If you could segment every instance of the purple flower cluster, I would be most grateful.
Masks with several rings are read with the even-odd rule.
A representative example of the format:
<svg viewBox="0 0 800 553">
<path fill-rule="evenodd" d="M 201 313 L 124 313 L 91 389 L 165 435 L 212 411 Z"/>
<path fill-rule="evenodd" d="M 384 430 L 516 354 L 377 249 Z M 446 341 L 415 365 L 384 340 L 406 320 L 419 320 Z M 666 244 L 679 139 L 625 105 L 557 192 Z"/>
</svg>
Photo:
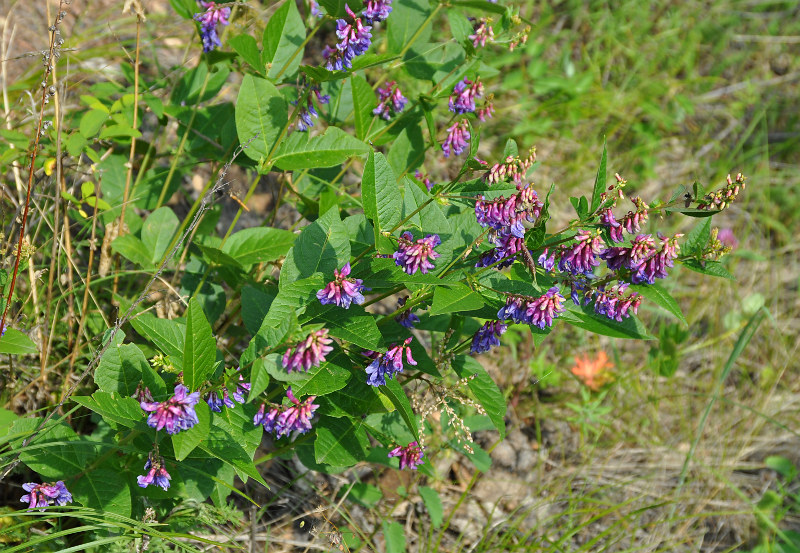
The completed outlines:
<svg viewBox="0 0 800 553">
<path fill-rule="evenodd" d="M 267 412 L 265 403 L 261 405 L 253 420 L 254 425 L 262 425 L 267 432 L 274 432 L 277 437 L 288 435 L 292 432 L 307 433 L 312 427 L 311 420 L 319 405 L 312 403 L 316 396 L 309 396 L 301 403 L 293 394 L 290 386 L 285 393 L 292 404 L 288 406 L 272 406 Z"/>
<path fill-rule="evenodd" d="M 643 234 L 635 237 L 630 247 L 609 247 L 601 253 L 599 257 L 606 261 L 609 269 L 615 271 L 622 269 L 627 269 L 631 271 L 631 281 L 637 284 L 644 283 L 653 284 L 656 278 L 667 278 L 666 267 L 672 267 L 679 251 L 677 240 L 683 234 L 677 234 L 671 238 L 658 234 L 659 247 L 650 234 Z"/>
<path fill-rule="evenodd" d="M 475 210 L 477 222 L 482 226 L 491 228 L 501 232 L 505 231 L 519 238 L 524 238 L 525 228 L 523 222 L 534 223 L 540 215 L 543 204 L 539 201 L 536 191 L 527 185 L 517 185 L 518 192 L 512 195 L 507 199 L 502 196 L 493 200 L 484 200 L 482 195 L 477 196 Z"/>
<path fill-rule="evenodd" d="M 200 0 L 199 4 L 206 11 L 194 14 L 194 20 L 200 23 L 201 27 L 201 34 L 204 52 L 210 52 L 222 45 L 218 34 L 218 25 L 226 26 L 230 23 L 228 19 L 231 13 L 231 8 L 218 6 L 215 2 Z"/>
<path fill-rule="evenodd" d="M 365 53 L 371 44 L 371 26 L 363 24 L 360 18 L 356 17 L 355 13 L 346 5 L 346 12 L 353 22 L 349 23 L 344 19 L 338 19 L 336 35 L 340 40 L 334 48 L 326 47 L 323 52 L 323 56 L 327 59 L 326 68 L 331 71 L 348 69 L 352 67 L 352 62 L 354 58 Z"/>
<path fill-rule="evenodd" d="M 466 78 L 456 84 L 452 93 L 449 99 L 449 107 L 450 111 L 457 114 L 474 113 L 476 109 L 475 100 L 483 95 L 483 85 L 478 77 L 474 82 Z"/>
<path fill-rule="evenodd" d="M 365 21 L 369 24 L 373 24 L 388 19 L 389 15 L 392 11 L 392 0 L 364 0 L 365 6 L 363 13 Z"/>
<path fill-rule="evenodd" d="M 316 110 L 313 103 L 313 96 L 316 96 L 317 100 L 320 104 L 328 104 L 330 100 L 330 96 L 321 94 L 321 89 L 319 85 L 312 85 L 309 93 L 306 98 L 306 105 L 300 108 L 297 118 L 296 125 L 296 129 L 301 132 L 304 132 L 315 125 L 312 118 L 317 118 L 319 114 Z M 297 105 L 297 101 L 292 101 L 292 105 Z"/>
<path fill-rule="evenodd" d="M 507 325 L 499 321 L 488 321 L 477 331 L 473 337 L 471 348 L 471 353 L 482 353 L 488 351 L 492 348 L 500 345 L 500 337 L 507 329 Z"/>
<path fill-rule="evenodd" d="M 487 119 L 492 118 L 495 111 L 494 105 L 492 99 L 493 95 L 490 95 L 490 99 L 486 100 L 483 106 L 476 111 L 476 116 L 481 122 L 485 122 Z"/>
<path fill-rule="evenodd" d="M 319 4 L 317 0 L 309 0 L 309 4 L 311 15 L 315 17 L 319 17 L 323 14 L 322 13 L 320 9 Z"/>
<path fill-rule="evenodd" d="M 448 135 L 445 141 L 442 145 L 442 149 L 445 157 L 448 158 L 452 152 L 456 155 L 460 155 L 467 148 L 470 138 L 468 123 L 465 119 L 460 120 L 447 129 Z"/>
<path fill-rule="evenodd" d="M 395 316 L 395 321 L 399 324 L 409 329 L 414 329 L 414 324 L 420 322 L 419 317 L 415 315 L 411 309 L 408 309 Z M 398 298 L 398 307 L 404 306 L 408 298 L 409 297 L 403 298 Z"/>
<path fill-rule="evenodd" d="M 613 285 L 610 289 L 598 290 L 595 300 L 595 311 L 609 318 L 620 322 L 631 315 L 630 311 L 636 314 L 642 298 L 638 293 L 634 292 L 626 295 L 625 292 L 629 285 L 626 281 Z"/>
<path fill-rule="evenodd" d="M 508 296 L 506 305 L 498 311 L 498 320 L 511 320 L 518 323 L 534 325 L 541 329 L 552 326 L 555 317 L 567 310 L 563 305 L 565 299 L 560 293 L 558 287 L 552 287 L 543 295 L 538 298 L 532 298 L 521 296 Z"/>
<path fill-rule="evenodd" d="M 509 178 L 518 184 L 520 184 L 529 168 L 532 166 L 536 159 L 535 149 L 531 149 L 529 155 L 524 160 L 518 156 L 507 156 L 504 161 L 494 164 L 483 176 L 484 181 L 491 185 L 497 183 L 501 182 Z"/>
<path fill-rule="evenodd" d="M 412 470 L 416 470 L 418 466 L 424 463 L 423 459 L 424 455 L 423 449 L 419 447 L 418 442 L 414 441 L 403 447 L 398 446 L 391 450 L 388 455 L 389 458 L 395 457 L 399 457 L 399 468 L 402 470 L 407 468 Z"/>
<path fill-rule="evenodd" d="M 23 484 L 24 491 L 29 492 L 20 498 L 20 501 L 29 504 L 27 509 L 32 510 L 37 509 L 42 510 L 51 505 L 55 505 L 62 506 L 73 501 L 71 493 L 67 489 L 63 481 L 58 481 L 55 483 L 44 483 L 40 484 L 32 483 L 27 483 Z"/>
<path fill-rule="evenodd" d="M 372 386 L 377 386 L 386 385 L 386 378 L 392 378 L 397 373 L 402 372 L 404 368 L 403 357 L 405 355 L 406 361 L 411 365 L 417 365 L 417 363 L 412 357 L 411 349 L 409 345 L 413 338 L 409 337 L 401 344 L 392 346 L 385 354 L 369 351 L 364 354 L 374 360 L 366 367 L 367 379 L 367 383 Z"/>
<path fill-rule="evenodd" d="M 428 175 L 419 170 L 415 170 L 414 177 L 424 184 L 429 192 L 431 191 L 434 185 L 432 181 Z"/>
<path fill-rule="evenodd" d="M 640 197 L 636 197 L 631 200 L 636 207 L 636 211 L 629 211 L 622 220 L 617 220 L 614 215 L 610 207 L 603 210 L 600 215 L 600 223 L 608 229 L 610 238 L 612 242 L 618 243 L 623 241 L 623 231 L 633 234 L 640 230 L 640 225 L 647 220 L 649 207 Z"/>
<path fill-rule="evenodd" d="M 567 246 L 561 245 L 560 259 L 558 265 L 559 271 L 571 273 L 574 275 L 588 275 L 593 273 L 593 268 L 600 263 L 597 256 L 602 251 L 604 243 L 599 233 L 594 233 L 584 230 L 579 230 L 575 237 L 576 243 Z"/>
<path fill-rule="evenodd" d="M 235 403 L 231 400 L 227 389 L 223 387 L 222 390 L 222 399 L 220 396 L 218 391 L 210 391 L 204 398 L 210 409 L 214 412 L 220 413 L 223 406 L 230 408 L 235 407 Z"/>
<path fill-rule="evenodd" d="M 150 413 L 147 424 L 158 431 L 165 427 L 168 434 L 175 434 L 183 430 L 188 430 L 199 422 L 194 406 L 199 402 L 200 392 L 189 393 L 189 388 L 179 383 L 174 389 L 174 396 L 163 402 L 150 402 L 142 401 L 140 405 L 143 410 Z"/>
<path fill-rule="evenodd" d="M 316 295 L 321 304 L 325 305 L 331 304 L 348 309 L 352 303 L 361 304 L 365 301 L 362 291 L 366 288 L 364 288 L 362 279 L 348 278 L 351 272 L 351 268 L 349 262 L 342 267 L 341 271 L 334 269 L 334 280 L 330 282 L 322 289 L 318 291 Z"/>
<path fill-rule="evenodd" d="M 484 252 L 476 263 L 475 267 L 488 267 L 494 265 L 498 270 L 512 265 L 518 252 L 522 251 L 525 246 L 524 238 L 518 237 L 504 230 L 494 233 L 490 240 L 496 247 Z"/>
<path fill-rule="evenodd" d="M 739 192 L 745 189 L 746 179 L 743 174 L 738 173 L 734 181 L 729 174 L 727 177 L 727 182 L 726 186 L 706 195 L 698 201 L 698 209 L 710 210 L 708 209 L 723 210 L 732 202 L 737 198 Z"/>
<path fill-rule="evenodd" d="M 140 487 L 145 488 L 152 484 L 159 486 L 165 491 L 169 489 L 171 477 L 165 468 L 163 459 L 151 453 L 148 458 L 144 466 L 145 475 L 141 475 L 137 477 L 137 482 Z"/>
<path fill-rule="evenodd" d="M 481 47 L 485 47 L 487 40 L 491 43 L 494 39 L 494 34 L 492 26 L 488 24 L 487 18 L 482 18 L 477 20 L 474 26 L 474 33 L 468 36 L 473 42 L 473 47 L 476 48 L 480 45 Z"/>
<path fill-rule="evenodd" d="M 332 339 L 328 337 L 328 330 L 323 328 L 312 332 L 308 335 L 306 339 L 296 345 L 293 351 L 292 347 L 287 349 L 282 359 L 283 366 L 290 373 L 293 371 L 308 371 L 312 366 L 317 367 L 325 360 L 326 355 L 334 349 L 330 346 Z"/>
<path fill-rule="evenodd" d="M 389 81 L 383 88 L 379 87 L 377 90 L 379 105 L 373 110 L 373 114 L 381 117 L 386 120 L 390 120 L 391 116 L 401 113 L 409 100 L 403 96 L 399 87 L 395 81 Z"/>
<path fill-rule="evenodd" d="M 439 236 L 435 234 L 428 235 L 423 239 L 414 240 L 412 232 L 404 231 L 398 241 L 398 249 L 392 256 L 395 260 L 397 266 L 401 267 L 403 271 L 410 275 L 419 270 L 424 274 L 435 267 L 431 260 L 438 258 L 440 254 L 434 251 L 434 248 L 441 244 L 441 240 Z"/>
</svg>

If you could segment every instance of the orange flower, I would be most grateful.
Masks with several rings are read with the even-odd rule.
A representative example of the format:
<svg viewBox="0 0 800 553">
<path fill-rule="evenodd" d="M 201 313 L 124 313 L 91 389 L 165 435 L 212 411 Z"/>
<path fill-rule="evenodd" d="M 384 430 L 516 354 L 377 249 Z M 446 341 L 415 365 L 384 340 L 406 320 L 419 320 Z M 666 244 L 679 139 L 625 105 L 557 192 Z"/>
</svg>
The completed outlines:
<svg viewBox="0 0 800 553">
<path fill-rule="evenodd" d="M 581 357 L 575 357 L 576 364 L 571 368 L 572 373 L 585 385 L 594 391 L 598 391 L 605 383 L 613 379 L 609 371 L 615 366 L 609 360 L 607 354 L 601 350 L 593 360 L 586 353 Z"/>
</svg>

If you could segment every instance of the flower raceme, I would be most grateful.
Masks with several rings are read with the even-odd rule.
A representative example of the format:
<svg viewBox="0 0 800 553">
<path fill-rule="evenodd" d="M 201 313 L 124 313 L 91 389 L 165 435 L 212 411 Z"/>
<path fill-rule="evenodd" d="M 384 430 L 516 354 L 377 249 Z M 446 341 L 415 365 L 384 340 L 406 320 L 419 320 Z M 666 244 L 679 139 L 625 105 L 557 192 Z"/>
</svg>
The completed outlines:
<svg viewBox="0 0 800 553">
<path fill-rule="evenodd" d="M 399 87 L 395 81 L 388 81 L 384 87 L 379 87 L 377 90 L 379 105 L 373 110 L 373 114 L 379 116 L 388 121 L 393 114 L 396 115 L 402 112 L 408 101 L 403 95 Z"/>
<path fill-rule="evenodd" d="M 146 474 L 138 476 L 137 481 L 140 487 L 145 488 L 152 484 L 159 486 L 165 491 L 169 489 L 171 477 L 164 467 L 164 462 L 163 458 L 150 454 L 144 466 L 144 470 Z"/>
<path fill-rule="evenodd" d="M 367 383 L 372 386 L 379 386 L 386 385 L 386 378 L 393 378 L 395 374 L 402 372 L 404 368 L 403 360 L 404 354 L 407 362 L 411 365 L 417 365 L 417 362 L 412 358 L 412 354 L 409 345 L 413 338 L 409 337 L 401 344 L 392 346 L 386 353 L 382 354 L 372 351 L 365 352 L 365 355 L 374 360 L 366 367 L 367 377 Z"/>
<path fill-rule="evenodd" d="M 334 270 L 334 280 L 330 282 L 322 289 L 318 291 L 316 295 L 322 305 L 333 304 L 348 309 L 352 303 L 361 304 L 365 301 L 362 291 L 364 291 L 363 280 L 350 278 L 351 268 L 349 262 L 343 266 L 341 270 Z"/>
<path fill-rule="evenodd" d="M 341 40 L 332 48 L 326 47 L 322 55 L 327 59 L 326 67 L 329 71 L 350 69 L 354 58 L 365 53 L 371 44 L 371 26 L 363 23 L 347 5 L 345 5 L 346 11 L 353 23 L 349 23 L 344 19 L 338 19 L 336 35 Z"/>
<path fill-rule="evenodd" d="M 36 509 L 43 510 L 47 507 L 53 505 L 63 506 L 73 501 L 72 495 L 65 486 L 63 481 L 58 481 L 55 483 L 44 483 L 40 484 L 32 483 L 27 483 L 23 484 L 24 491 L 29 492 L 20 498 L 20 501 L 29 504 L 27 509 L 32 510 Z"/>
<path fill-rule="evenodd" d="M 567 272 L 578 275 L 581 274 L 587 275 L 592 273 L 594 267 L 600 265 L 597 256 L 602 250 L 603 246 L 603 242 L 599 233 L 594 233 L 584 230 L 579 230 L 575 238 L 576 242 L 569 246 L 562 246 L 561 251 L 561 256 L 558 265 L 559 270 L 563 272 Z"/>
<path fill-rule="evenodd" d="M 420 322 L 419 317 L 413 313 L 412 308 L 410 308 L 395 316 L 395 321 L 399 324 L 409 329 L 414 329 L 414 324 Z M 403 307 L 407 301 L 408 297 L 398 299 L 398 308 Z"/>
<path fill-rule="evenodd" d="M 450 96 L 449 101 L 449 110 L 455 114 L 474 113 L 476 109 L 475 100 L 483 95 L 484 88 L 478 77 L 474 82 L 465 78 L 455 85 L 453 92 Z"/>
<path fill-rule="evenodd" d="M 395 457 L 399 457 L 399 468 L 402 470 L 407 468 L 412 470 L 416 470 L 418 466 L 424 463 L 423 459 L 424 455 L 423 449 L 418 444 L 418 442 L 414 441 L 403 447 L 398 446 L 391 450 L 388 455 L 389 458 Z"/>
<path fill-rule="evenodd" d="M 500 309 L 497 316 L 501 320 L 511 320 L 516 323 L 535 325 L 541 329 L 552 326 L 555 318 L 567 310 L 563 305 L 565 298 L 560 293 L 558 287 L 552 287 L 543 295 L 537 298 L 531 298 L 512 295 L 507 298 L 506 306 Z"/>
<path fill-rule="evenodd" d="M 200 23 L 201 27 L 201 36 L 203 43 L 203 48 L 204 52 L 210 52 L 222 45 L 218 33 L 218 26 L 228 26 L 231 12 L 231 7 L 226 7 L 218 6 L 216 2 L 200 0 L 199 4 L 206 11 L 194 14 L 194 20 Z"/>
<path fill-rule="evenodd" d="M 507 329 L 507 325 L 499 321 L 488 321 L 477 331 L 473 337 L 471 348 L 471 353 L 483 353 L 489 351 L 492 347 L 500 346 L 500 337 Z"/>
<path fill-rule="evenodd" d="M 442 147 L 445 158 L 449 158 L 451 152 L 459 156 L 467 147 L 470 136 L 468 123 L 466 119 L 460 120 L 447 129 L 448 134 Z"/>
<path fill-rule="evenodd" d="M 312 366 L 317 367 L 325 360 L 326 355 L 332 351 L 332 339 L 328 337 L 328 330 L 323 328 L 312 332 L 302 341 L 293 348 L 288 348 L 285 353 L 282 359 L 284 368 L 290 373 L 293 371 L 308 371 Z"/>
<path fill-rule="evenodd" d="M 293 432 L 306 433 L 312 428 L 311 420 L 316 409 L 320 406 L 312 403 L 316 396 L 308 396 L 302 403 L 296 398 L 290 386 L 285 392 L 292 405 L 288 406 L 273 406 L 267 411 L 265 403 L 261 405 L 253 420 L 254 425 L 262 425 L 266 431 L 275 433 L 277 437 L 288 435 Z"/>
<path fill-rule="evenodd" d="M 525 231 L 525 223 L 535 223 L 540 215 L 543 205 L 538 199 L 536 191 L 527 185 L 517 184 L 518 192 L 512 195 L 507 199 L 502 196 L 493 200 L 484 200 L 483 196 L 477 196 L 475 211 L 477 222 L 484 227 L 489 227 L 499 231 L 504 231 L 523 239 Z"/>
<path fill-rule="evenodd" d="M 401 267 L 409 275 L 416 273 L 419 269 L 424 275 L 436 266 L 430 261 L 437 258 L 441 255 L 433 250 L 442 243 L 439 236 L 435 234 L 428 235 L 424 238 L 414 241 L 412 232 L 404 231 L 398 241 L 398 249 L 392 256 L 395 260 L 397 266 Z"/>
<path fill-rule="evenodd" d="M 183 430 L 188 430 L 199 422 L 194 407 L 200 399 L 200 392 L 189 393 L 189 388 L 179 383 L 174 389 L 174 395 L 169 399 L 163 402 L 147 402 L 143 401 L 139 404 L 144 411 L 151 412 L 146 423 L 158 431 L 165 427 L 168 434 L 175 434 Z"/>
<path fill-rule="evenodd" d="M 378 22 L 385 21 L 389 16 L 392 11 L 392 0 L 364 0 L 365 8 L 363 12 L 365 21 L 370 25 Z"/>
</svg>

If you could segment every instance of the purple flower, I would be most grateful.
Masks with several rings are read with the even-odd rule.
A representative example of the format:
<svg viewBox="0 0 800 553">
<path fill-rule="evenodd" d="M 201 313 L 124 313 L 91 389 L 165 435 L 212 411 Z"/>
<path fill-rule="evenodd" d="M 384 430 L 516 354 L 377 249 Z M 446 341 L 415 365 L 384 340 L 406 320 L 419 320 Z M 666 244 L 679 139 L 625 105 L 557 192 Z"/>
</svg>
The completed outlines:
<svg viewBox="0 0 800 553">
<path fill-rule="evenodd" d="M 482 254 L 475 266 L 478 267 L 487 267 L 498 263 L 495 268 L 500 269 L 509 266 L 513 264 L 516 254 L 525 247 L 524 239 L 516 236 L 505 230 L 495 233 L 491 241 L 498 246 Z"/>
<path fill-rule="evenodd" d="M 577 242 L 569 246 L 562 246 L 560 259 L 558 265 L 559 270 L 563 272 L 569 272 L 573 274 L 591 274 L 595 266 L 599 265 L 599 261 L 596 256 L 601 252 L 603 244 L 602 239 L 599 233 L 595 234 L 585 230 L 579 230 L 575 238 Z"/>
<path fill-rule="evenodd" d="M 636 291 L 626 296 L 625 292 L 629 284 L 624 281 L 613 286 L 607 290 L 599 290 L 595 299 L 595 311 L 611 319 L 621 322 L 632 314 L 629 312 L 638 313 L 638 308 L 642 299 Z"/>
<path fill-rule="evenodd" d="M 293 352 L 291 347 L 287 349 L 282 359 L 284 368 L 290 373 L 293 371 L 308 371 L 312 366 L 317 367 L 325 360 L 326 355 L 334 349 L 330 346 L 332 339 L 328 337 L 328 330 L 324 328 L 310 333 L 306 339 L 296 345 Z"/>
<path fill-rule="evenodd" d="M 476 48 L 480 45 L 481 47 L 485 47 L 486 41 L 492 42 L 494 38 L 493 28 L 488 23 L 487 18 L 482 18 L 475 23 L 473 34 L 468 36 L 473 42 L 473 47 Z"/>
<path fill-rule="evenodd" d="M 395 321 L 402 326 L 410 329 L 414 329 L 414 323 L 420 322 L 419 317 L 415 315 L 411 309 L 408 309 L 395 316 Z M 403 298 L 398 298 L 398 306 L 400 307 L 404 306 L 408 298 L 408 297 Z"/>
<path fill-rule="evenodd" d="M 428 235 L 423 239 L 413 240 L 412 232 L 404 231 L 398 241 L 398 250 L 391 256 L 395 259 L 396 265 L 401 267 L 407 274 L 412 275 L 419 269 L 424 275 L 431 269 L 436 268 L 430 260 L 440 257 L 440 254 L 434 251 L 434 248 L 441 244 L 440 238 L 437 234 Z"/>
<path fill-rule="evenodd" d="M 381 117 L 386 120 L 390 120 L 392 114 L 398 114 L 402 112 L 408 100 L 402 94 L 401 90 L 395 81 L 390 81 L 382 88 L 378 88 L 377 91 L 379 103 L 377 107 L 373 110 L 373 114 Z"/>
<path fill-rule="evenodd" d="M 634 267 L 630 267 L 635 270 L 631 277 L 632 282 L 636 284 L 644 283 L 653 284 L 656 278 L 665 278 L 668 276 L 665 268 L 674 266 L 673 260 L 678 256 L 679 247 L 677 243 L 677 239 L 684 235 L 678 233 L 673 237 L 666 237 L 660 234 L 658 236 L 661 246 L 659 250 L 650 253 L 649 257 L 645 258 Z"/>
<path fill-rule="evenodd" d="M 320 10 L 319 5 L 317 0 L 309 0 L 310 11 L 312 16 L 317 17 L 319 17 L 323 14 Z"/>
<path fill-rule="evenodd" d="M 392 10 L 392 5 L 391 7 L 392 0 L 364 0 L 366 7 L 363 12 L 366 23 L 371 24 L 387 20 Z"/>
<path fill-rule="evenodd" d="M 478 77 L 475 82 L 465 78 L 455 85 L 453 92 L 450 96 L 449 101 L 449 110 L 457 114 L 472 113 L 476 111 L 475 99 L 483 95 L 483 85 Z"/>
<path fill-rule="evenodd" d="M 200 0 L 199 3 L 205 10 L 204 12 L 196 13 L 193 18 L 201 24 L 201 34 L 204 52 L 210 52 L 222 45 L 218 34 L 218 25 L 226 26 L 230 23 L 228 19 L 231 13 L 231 8 L 217 6 L 215 2 Z"/>
<path fill-rule="evenodd" d="M 450 155 L 451 151 L 456 155 L 460 155 L 468 145 L 468 141 L 470 138 L 469 128 L 466 119 L 462 119 L 461 121 L 455 123 L 447 129 L 448 135 L 442 147 L 444 155 L 447 159 Z"/>
<path fill-rule="evenodd" d="M 618 221 L 610 208 L 604 209 L 600 215 L 600 223 L 608 228 L 610 238 L 612 242 L 618 243 L 623 241 L 623 230 L 631 234 L 640 231 L 640 225 L 647 220 L 649 207 L 640 197 L 636 197 L 631 200 L 637 208 L 636 211 L 629 211 L 623 219 Z"/>
<path fill-rule="evenodd" d="M 650 234 L 643 234 L 635 237 L 630 247 L 610 247 L 600 253 L 600 258 L 606 261 L 609 269 L 613 271 L 617 271 L 621 268 L 626 268 L 636 272 L 643 262 L 650 257 L 656 252 L 655 242 Z"/>
<path fill-rule="evenodd" d="M 245 381 L 242 375 L 239 375 L 238 380 L 237 387 L 233 394 L 233 399 L 237 402 L 241 403 L 245 403 L 251 388 L 251 384 Z"/>
<path fill-rule="evenodd" d="M 545 248 L 541 255 L 538 257 L 537 261 L 547 272 L 552 271 L 555 267 L 555 252 L 549 253 L 549 249 Z"/>
<path fill-rule="evenodd" d="M 330 100 L 330 95 L 321 95 L 321 89 L 319 85 L 312 85 L 308 87 L 310 92 L 306 95 L 306 105 L 300 108 L 298 112 L 296 124 L 296 129 L 301 132 L 305 132 L 314 125 L 313 118 L 318 118 L 318 113 L 315 108 L 313 102 L 313 96 L 316 96 L 317 100 L 320 104 L 328 104 Z M 297 101 L 292 101 L 292 105 L 297 105 Z"/>
<path fill-rule="evenodd" d="M 158 430 L 165 428 L 168 434 L 175 434 L 183 430 L 188 430 L 199 422 L 194 407 L 200 399 L 200 391 L 189 394 L 189 388 L 179 383 L 174 389 L 174 396 L 162 403 L 141 401 L 140 405 L 143 410 L 151 413 L 148 418 L 148 425 Z"/>
<path fill-rule="evenodd" d="M 482 196 L 477 196 L 475 210 L 477 222 L 482 226 L 492 228 L 496 230 L 512 234 L 519 238 L 524 238 L 525 226 L 523 222 L 535 223 L 540 214 L 543 204 L 538 201 L 537 193 L 527 185 L 517 185 L 518 192 L 506 199 L 502 196 L 494 200 L 484 200 Z"/>
<path fill-rule="evenodd" d="M 507 156 L 504 161 L 493 165 L 484 175 L 483 180 L 491 185 L 503 181 L 509 177 L 519 185 L 530 167 L 532 166 L 536 158 L 535 149 L 532 148 L 528 157 L 523 159 L 518 156 Z"/>
<path fill-rule="evenodd" d="M 363 280 L 359 279 L 348 278 L 351 272 L 351 268 L 349 262 L 342 267 L 341 271 L 334 269 L 334 280 L 330 282 L 322 289 L 318 291 L 316 295 L 322 305 L 333 304 L 348 309 L 352 303 L 361 304 L 366 300 L 361 292 L 364 291 Z"/>
<path fill-rule="evenodd" d="M 418 466 L 423 464 L 424 453 L 415 440 L 404 447 L 397 446 L 388 453 L 388 458 L 399 457 L 399 467 L 401 470 L 408 468 L 412 470 L 416 470 Z"/>
<path fill-rule="evenodd" d="M 601 212 L 600 217 L 600 223 L 608 229 L 610 238 L 612 242 L 617 243 L 623 241 L 623 227 L 621 223 L 617 221 L 610 207 Z"/>
<path fill-rule="evenodd" d="M 288 435 L 294 431 L 305 433 L 312 428 L 311 420 L 315 411 L 320 406 L 312 403 L 316 396 L 309 396 L 302 403 L 294 396 L 290 386 L 286 393 L 292 405 L 286 407 L 282 406 L 273 406 L 266 412 L 266 405 L 262 404 L 254 418 L 254 425 L 262 425 L 267 432 L 274 432 L 277 437 Z"/>
<path fill-rule="evenodd" d="M 368 376 L 367 383 L 372 386 L 377 386 L 386 385 L 386 378 L 392 378 L 397 373 L 402 372 L 404 367 L 403 360 L 404 353 L 406 360 L 410 365 L 417 365 L 417 362 L 412 358 L 412 354 L 409 345 L 413 338 L 409 337 L 402 344 L 393 346 L 384 354 L 376 354 L 376 352 L 369 352 L 374 359 L 367 367 L 366 370 Z"/>
<path fill-rule="evenodd" d="M 429 192 L 431 191 L 434 185 L 429 176 L 429 175 L 423 173 L 419 170 L 416 170 L 414 175 L 418 180 L 424 184 Z"/>
<path fill-rule="evenodd" d="M 499 321 L 488 321 L 477 331 L 473 337 L 471 349 L 471 353 L 482 353 L 488 351 L 492 348 L 500 345 L 500 337 L 507 329 L 507 325 Z"/>
<path fill-rule="evenodd" d="M 209 407 L 212 412 L 220 413 L 222 410 L 223 403 L 219 395 L 219 392 L 211 391 L 204 398 Z"/>
<path fill-rule="evenodd" d="M 352 61 L 355 57 L 365 53 L 371 44 L 371 26 L 362 24 L 361 19 L 356 17 L 346 4 L 346 11 L 349 17 L 353 20 L 352 24 L 343 19 L 337 19 L 337 37 L 341 40 L 335 45 L 335 49 L 329 49 L 324 53 L 327 60 L 326 67 L 329 71 L 348 69 L 352 67 Z"/>
<path fill-rule="evenodd" d="M 528 298 L 520 296 L 508 296 L 506 305 L 498 311 L 498 320 L 511 320 L 517 323 L 523 323 L 537 326 L 541 329 L 552 326 L 554 318 L 566 310 L 562 303 L 566 300 L 560 293 L 558 287 L 552 287 L 545 294 L 538 298 Z"/>
<path fill-rule="evenodd" d="M 169 489 L 171 477 L 164 467 L 164 459 L 151 454 L 144 465 L 145 475 L 141 475 L 137 477 L 137 482 L 140 487 L 145 488 L 151 484 L 154 484 L 160 487 L 165 491 Z"/>
<path fill-rule="evenodd" d="M 20 498 L 20 502 L 29 503 L 28 510 L 38 509 L 41 510 L 51 505 L 55 505 L 62 506 L 73 501 L 72 496 L 65 486 L 63 481 L 58 481 L 55 483 L 44 483 L 40 484 L 32 483 L 27 483 L 23 484 L 24 491 L 29 492 Z"/>
<path fill-rule="evenodd" d="M 733 250 L 738 247 L 739 242 L 731 228 L 723 228 L 718 231 L 717 238 L 722 245 Z M 3 333 L 5 330 L 3 328 Z"/>
<path fill-rule="evenodd" d="M 489 99 L 485 102 L 483 106 L 477 110 L 476 115 L 478 119 L 482 122 L 486 122 L 486 120 L 492 118 L 495 111 L 493 100 Z M 490 99 L 493 96 L 494 95 L 490 95 Z"/>
</svg>

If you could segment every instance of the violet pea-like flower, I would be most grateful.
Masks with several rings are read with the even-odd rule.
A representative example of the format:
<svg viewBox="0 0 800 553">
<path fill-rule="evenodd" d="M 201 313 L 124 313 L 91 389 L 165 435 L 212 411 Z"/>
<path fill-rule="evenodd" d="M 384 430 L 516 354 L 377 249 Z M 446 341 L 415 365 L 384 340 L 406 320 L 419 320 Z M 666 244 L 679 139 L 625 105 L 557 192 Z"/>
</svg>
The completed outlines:
<svg viewBox="0 0 800 553">
<path fill-rule="evenodd" d="M 388 455 L 389 458 L 395 457 L 399 457 L 399 468 L 402 470 L 407 468 L 411 470 L 416 470 L 418 466 L 424 463 L 423 459 L 424 455 L 423 449 L 419 447 L 418 442 L 414 441 L 403 447 L 398 446 L 391 450 Z"/>
<path fill-rule="evenodd" d="M 165 427 L 168 434 L 175 434 L 183 430 L 188 430 L 199 422 L 194 406 L 199 402 L 200 392 L 189 393 L 189 388 L 179 383 L 174 389 L 174 396 L 163 402 L 147 402 L 143 401 L 139 404 L 144 411 L 150 412 L 147 423 L 158 431 Z"/>
<path fill-rule="evenodd" d="M 362 291 L 365 290 L 362 279 L 348 278 L 351 272 L 351 268 L 349 262 L 342 267 L 341 271 L 334 269 L 334 280 L 330 282 L 322 289 L 318 291 L 316 295 L 322 305 L 333 304 L 348 309 L 352 303 L 361 304 L 365 301 Z"/>
<path fill-rule="evenodd" d="M 440 254 L 434 251 L 434 248 L 441 244 L 441 240 L 439 236 L 435 234 L 428 235 L 423 239 L 414 240 L 411 232 L 406 231 L 402 233 L 398 243 L 398 249 L 392 256 L 395 260 L 397 266 L 401 267 L 409 275 L 416 273 L 418 269 L 424 274 L 435 267 L 431 260 L 440 257 Z"/>
<path fill-rule="evenodd" d="M 55 483 L 44 483 L 40 484 L 32 483 L 27 483 L 23 484 L 23 488 L 27 493 L 20 498 L 21 502 L 29 504 L 27 510 L 32 510 L 37 509 L 42 510 L 51 505 L 55 505 L 62 506 L 73 501 L 72 495 L 65 486 L 63 481 L 58 481 Z"/>
</svg>

